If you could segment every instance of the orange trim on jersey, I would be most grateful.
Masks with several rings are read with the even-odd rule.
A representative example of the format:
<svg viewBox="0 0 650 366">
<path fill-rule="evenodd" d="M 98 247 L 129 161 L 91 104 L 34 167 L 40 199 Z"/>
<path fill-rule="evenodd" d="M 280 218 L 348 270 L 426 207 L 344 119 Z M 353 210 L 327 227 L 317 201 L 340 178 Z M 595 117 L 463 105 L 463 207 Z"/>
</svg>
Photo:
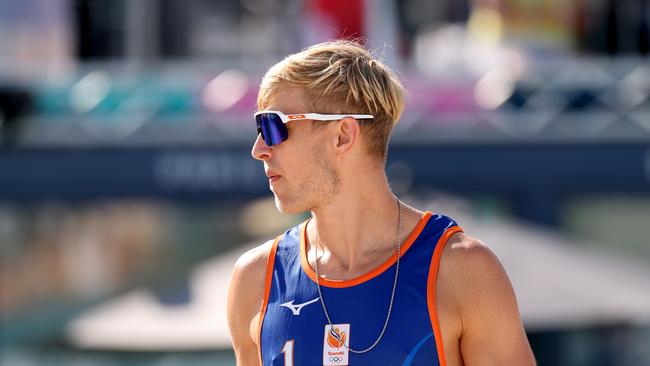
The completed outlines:
<svg viewBox="0 0 650 366">
<path fill-rule="evenodd" d="M 258 341 L 257 345 L 258 349 L 258 353 L 260 365 L 264 364 L 262 360 L 261 339 L 262 327 L 266 309 L 268 304 L 268 300 L 271 288 L 273 271 L 275 258 L 276 253 L 279 240 L 280 240 L 281 236 L 278 236 L 274 241 L 268 258 L 265 279 L 265 286 L 261 309 L 260 314 L 258 321 L 258 336 L 257 334 Z"/>
<path fill-rule="evenodd" d="M 339 280 L 320 278 L 320 285 L 333 288 L 342 288 L 354 286 L 370 280 L 378 276 L 397 262 L 397 253 L 395 253 L 385 262 L 369 272 L 352 279 L 346 280 Z M 309 220 L 301 225 L 301 237 L 300 246 L 301 264 L 304 272 L 315 282 L 317 282 L 317 275 L 310 265 L 307 258 L 307 235 L 306 228 Z M 432 212 L 425 212 L 419 222 L 405 241 L 401 246 L 400 255 L 403 257 L 424 228 L 432 215 Z"/>
<path fill-rule="evenodd" d="M 464 232 L 459 226 L 453 226 L 446 229 L 437 242 L 432 258 L 429 269 L 427 284 L 427 303 L 430 319 L 432 325 L 440 366 L 446 366 L 446 361 L 444 353 L 444 346 L 437 313 L 436 292 L 437 276 L 440 262 L 444 247 L 451 236 L 459 232 Z"/>
</svg>

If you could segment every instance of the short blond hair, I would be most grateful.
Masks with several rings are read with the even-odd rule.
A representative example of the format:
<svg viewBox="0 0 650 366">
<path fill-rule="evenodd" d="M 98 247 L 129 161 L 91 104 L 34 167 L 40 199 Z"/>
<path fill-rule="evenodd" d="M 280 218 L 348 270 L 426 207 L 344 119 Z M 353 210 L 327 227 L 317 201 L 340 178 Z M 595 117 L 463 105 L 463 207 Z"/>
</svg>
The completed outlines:
<svg viewBox="0 0 650 366">
<path fill-rule="evenodd" d="M 376 58 L 360 43 L 348 40 L 338 40 L 314 45 L 300 52 L 290 55 L 270 68 L 262 79 L 258 95 L 257 103 L 260 110 L 264 110 L 278 91 L 286 87 L 298 87 L 306 94 L 306 108 L 312 108 L 308 112 L 340 114 L 346 113 L 365 114 L 372 114 L 374 119 L 360 120 L 361 130 L 367 141 L 366 147 L 369 154 L 386 159 L 388 140 L 393 127 L 399 119 L 404 108 L 404 88 L 395 73 L 388 67 Z"/>
</svg>

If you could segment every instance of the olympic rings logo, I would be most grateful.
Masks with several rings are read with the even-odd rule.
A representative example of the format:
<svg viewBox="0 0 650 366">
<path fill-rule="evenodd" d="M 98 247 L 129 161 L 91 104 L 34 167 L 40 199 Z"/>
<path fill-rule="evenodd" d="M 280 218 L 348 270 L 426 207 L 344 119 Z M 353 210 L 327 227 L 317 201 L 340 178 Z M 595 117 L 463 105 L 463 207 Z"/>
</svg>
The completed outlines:
<svg viewBox="0 0 650 366">
<path fill-rule="evenodd" d="M 343 362 L 343 357 L 335 356 L 330 356 L 330 362 L 336 363 L 340 363 Z"/>
</svg>

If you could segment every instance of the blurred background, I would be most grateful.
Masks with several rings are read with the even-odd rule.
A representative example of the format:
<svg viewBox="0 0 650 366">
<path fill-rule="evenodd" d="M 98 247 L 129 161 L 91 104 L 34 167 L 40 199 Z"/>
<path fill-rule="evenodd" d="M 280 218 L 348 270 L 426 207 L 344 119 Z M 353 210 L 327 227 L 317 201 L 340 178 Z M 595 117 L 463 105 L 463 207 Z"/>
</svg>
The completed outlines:
<svg viewBox="0 0 650 366">
<path fill-rule="evenodd" d="M 0 365 L 234 365 L 225 319 L 225 295 L 233 262 L 242 251 L 277 235 L 306 216 L 281 216 L 276 211 L 261 164 L 249 157 L 256 130 L 252 118 L 259 81 L 268 67 L 289 54 L 320 41 L 358 37 L 398 73 L 409 91 L 406 112 L 393 134 L 387 170 L 394 191 L 411 205 L 455 217 L 470 235 L 481 238 L 497 253 L 511 277 L 538 365 L 569 366 L 650 365 L 650 13 L 649 0 L 73 0 L 0 0 Z"/>
</svg>

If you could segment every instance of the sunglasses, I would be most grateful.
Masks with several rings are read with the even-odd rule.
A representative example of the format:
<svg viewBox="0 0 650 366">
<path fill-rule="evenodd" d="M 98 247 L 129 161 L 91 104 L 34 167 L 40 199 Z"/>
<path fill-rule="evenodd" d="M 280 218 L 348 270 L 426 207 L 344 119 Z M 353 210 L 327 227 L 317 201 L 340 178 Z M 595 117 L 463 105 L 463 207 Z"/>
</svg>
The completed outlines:
<svg viewBox="0 0 650 366">
<path fill-rule="evenodd" d="M 254 116 L 257 127 L 257 132 L 261 135 L 267 146 L 277 145 L 288 138 L 288 130 L 285 124 L 291 121 L 300 120 L 337 121 L 347 117 L 358 119 L 372 119 L 374 115 L 362 114 L 324 114 L 314 113 L 292 114 L 287 115 L 278 111 L 266 111 L 255 112 Z"/>
</svg>

